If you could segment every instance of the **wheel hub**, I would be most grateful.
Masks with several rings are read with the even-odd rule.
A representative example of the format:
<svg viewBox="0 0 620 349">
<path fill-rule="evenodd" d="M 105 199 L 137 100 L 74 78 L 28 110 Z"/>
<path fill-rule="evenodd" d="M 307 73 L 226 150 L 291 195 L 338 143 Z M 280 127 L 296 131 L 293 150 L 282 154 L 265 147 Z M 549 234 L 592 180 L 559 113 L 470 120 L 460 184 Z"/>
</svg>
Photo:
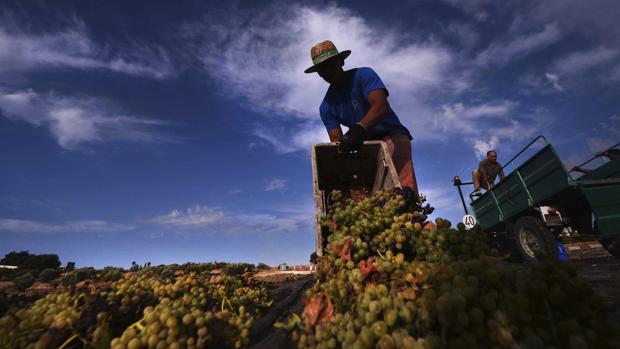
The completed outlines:
<svg viewBox="0 0 620 349">
<path fill-rule="evenodd" d="M 526 228 L 522 228 L 519 232 L 519 237 L 520 243 L 524 250 L 530 257 L 535 258 L 535 251 L 542 251 L 542 245 L 537 235 L 533 232 Z"/>
</svg>

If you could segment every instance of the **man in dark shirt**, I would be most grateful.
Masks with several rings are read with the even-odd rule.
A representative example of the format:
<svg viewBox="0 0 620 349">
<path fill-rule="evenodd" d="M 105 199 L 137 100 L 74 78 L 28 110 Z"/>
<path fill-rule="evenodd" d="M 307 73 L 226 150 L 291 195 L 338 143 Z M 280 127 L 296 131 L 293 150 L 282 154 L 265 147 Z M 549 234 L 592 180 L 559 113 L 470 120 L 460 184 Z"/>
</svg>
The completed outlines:
<svg viewBox="0 0 620 349">
<path fill-rule="evenodd" d="M 505 177 L 502 167 L 497 161 L 497 153 L 493 150 L 487 151 L 487 159 L 480 161 L 478 170 L 475 170 L 472 175 L 475 189 L 474 195 L 481 195 L 480 188 L 485 188 L 483 189 L 488 190 L 493 187 L 495 179 L 499 174 L 500 180 L 503 180 Z"/>
<path fill-rule="evenodd" d="M 332 41 L 326 40 L 311 48 L 311 57 L 314 65 L 304 71 L 310 73 L 316 72 L 330 85 L 320 106 L 320 116 L 327 130 L 331 142 L 340 142 L 339 149 L 343 152 L 351 152 L 359 150 L 365 140 L 382 140 L 386 142 L 402 187 L 417 196 L 418 190 L 412 159 L 411 141 L 412 137 L 409 131 L 401 122 L 390 106 L 387 100 L 389 93 L 379 76 L 371 68 L 363 67 L 343 71 L 344 59 L 351 53 L 350 49 L 339 53 Z M 348 127 L 348 132 L 343 135 L 341 125 Z"/>
</svg>

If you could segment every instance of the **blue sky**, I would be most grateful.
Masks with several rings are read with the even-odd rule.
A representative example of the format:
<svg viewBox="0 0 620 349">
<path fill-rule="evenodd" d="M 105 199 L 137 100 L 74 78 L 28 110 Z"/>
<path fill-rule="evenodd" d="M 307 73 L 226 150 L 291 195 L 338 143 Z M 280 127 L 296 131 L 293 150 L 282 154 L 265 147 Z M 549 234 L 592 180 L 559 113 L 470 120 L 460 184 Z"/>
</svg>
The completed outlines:
<svg viewBox="0 0 620 349">
<path fill-rule="evenodd" d="M 538 134 L 546 135 L 569 167 L 620 140 L 620 23 L 620 7 L 613 1 L 406 1 L 377 6 L 377 2 L 273 1 L 234 2 L 78 1 L 30 2 L 4 0 L 0 6 L 0 254 L 23 249 L 38 253 L 58 253 L 62 261 L 75 261 L 81 266 L 129 265 L 131 261 L 159 263 L 221 261 L 306 263 L 314 245 L 313 206 L 309 149 L 312 144 L 328 140 L 317 111 L 327 86 L 318 76 L 302 73 L 310 64 L 309 47 L 329 38 L 341 49 L 353 50 L 344 67 L 370 66 L 377 71 L 390 91 L 389 103 L 414 136 L 414 162 L 420 187 L 440 216 L 456 220 L 463 214 L 451 178 L 456 174 L 466 178 L 486 150 L 494 147 L 503 161 Z"/>
</svg>

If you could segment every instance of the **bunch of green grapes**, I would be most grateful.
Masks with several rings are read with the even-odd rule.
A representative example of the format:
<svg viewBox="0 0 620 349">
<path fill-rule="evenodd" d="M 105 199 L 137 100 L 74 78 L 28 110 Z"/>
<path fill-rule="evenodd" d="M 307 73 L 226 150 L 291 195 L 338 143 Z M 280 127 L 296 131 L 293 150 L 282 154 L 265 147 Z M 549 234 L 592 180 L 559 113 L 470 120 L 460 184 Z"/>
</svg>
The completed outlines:
<svg viewBox="0 0 620 349">
<path fill-rule="evenodd" d="M 416 259 L 432 262 L 459 260 L 479 257 L 482 255 L 496 255 L 497 251 L 488 249 L 484 235 L 478 228 L 471 231 L 466 231 L 464 225 L 460 222 L 456 229 L 451 228 L 449 221 L 441 218 L 437 218 L 434 224 L 430 224 L 420 231 L 412 244 L 415 248 Z"/>
<path fill-rule="evenodd" d="M 246 311 L 243 305 L 234 311 L 228 309 L 212 311 L 189 305 L 181 296 L 179 299 L 173 300 L 164 297 L 157 306 L 145 308 L 143 318 L 136 324 L 128 327 L 121 336 L 113 339 L 110 344 L 112 349 L 125 348 L 131 349 L 144 348 L 228 348 L 232 347 L 239 348 L 249 343 L 249 333 L 254 322 L 254 317 Z"/>
<path fill-rule="evenodd" d="M 228 299 L 232 307 L 236 309 L 242 307 L 250 313 L 257 315 L 263 313 L 272 303 L 266 288 L 262 287 L 240 287 L 233 290 Z"/>
<path fill-rule="evenodd" d="M 154 295 L 161 299 L 166 298 L 175 299 L 183 297 L 187 299 L 191 295 L 201 296 L 192 298 L 196 303 L 200 297 L 201 304 L 193 304 L 196 305 L 207 306 L 206 299 L 210 298 L 205 294 L 212 291 L 209 291 L 210 280 L 206 277 L 193 272 L 186 275 L 185 274 L 181 274 L 172 279 L 157 279 L 152 282 Z"/>
<path fill-rule="evenodd" d="M 403 197 L 396 192 L 384 191 L 357 202 L 344 198 L 340 192 L 332 192 L 328 213 L 322 220 L 321 225 L 327 236 L 326 254 L 343 259 L 340 261 L 336 260 L 339 268 L 346 266 L 351 269 L 349 261 L 355 264 L 366 258 L 384 254 L 388 251 L 404 253 L 407 260 L 416 259 L 434 262 L 475 257 L 488 252 L 484 236 L 479 230 L 471 232 L 465 230 L 461 223 L 454 230 L 448 220 L 436 218 L 436 224 L 431 224 L 423 228 L 419 221 L 419 212 L 411 211 Z M 418 209 L 422 211 L 421 204 L 417 204 Z"/>
<path fill-rule="evenodd" d="M 486 347 L 509 348 L 547 348 L 551 347 L 582 348 L 619 348 L 620 327 L 607 319 L 600 300 L 566 263 L 547 261 L 536 263 L 529 270 L 520 271 L 500 257 L 497 251 L 488 248 L 483 232 L 477 227 L 468 232 L 461 223 L 453 228 L 448 220 L 437 218 L 434 224 L 421 224 L 396 192 L 382 192 L 357 202 L 346 198 L 340 192 L 333 192 L 327 214 L 321 224 L 327 236 L 326 254 L 318 261 L 317 284 L 307 291 L 308 307 L 315 307 L 304 313 L 304 325 L 299 325 L 295 336 L 301 348 L 465 348 Z"/>
<path fill-rule="evenodd" d="M 157 284 L 157 279 L 153 273 L 148 272 L 136 274 L 128 274 L 123 278 L 113 283 L 111 289 L 103 294 L 107 299 L 108 304 L 112 304 L 117 305 L 119 312 L 125 314 L 136 313 L 140 313 L 145 307 L 154 303 L 157 297 L 155 293 L 155 288 Z"/>
<path fill-rule="evenodd" d="M 205 312 L 195 307 L 189 308 L 180 300 L 173 301 L 168 298 L 163 298 L 157 306 L 144 308 L 144 316 L 138 324 L 130 326 L 123 332 L 121 336 L 113 339 L 110 344 L 112 349 L 127 348 L 135 349 L 140 348 L 204 348 L 211 337 L 208 326 L 214 319 L 212 312 Z"/>
<path fill-rule="evenodd" d="M 14 313 L 8 313 L 0 319 L 0 348 L 24 348 L 28 347 L 39 348 L 44 348 L 60 344 L 62 340 L 68 338 L 71 334 L 78 327 L 83 307 L 88 300 L 88 296 L 82 293 L 66 293 L 50 294 L 38 300 L 32 305 L 25 309 L 21 309 Z"/>
<path fill-rule="evenodd" d="M 179 275 L 169 282 L 157 280 L 152 283 L 159 298 L 159 302 L 155 307 L 149 306 L 144 309 L 143 318 L 123 331 L 121 335 L 111 341 L 112 348 L 211 348 L 230 347 L 239 348 L 248 344 L 250 332 L 255 321 L 271 303 L 266 290 L 261 287 L 241 286 L 236 288 L 231 286 L 249 284 L 248 280 L 242 277 L 235 277 L 236 281 L 226 276 L 214 282 L 207 278 L 193 273 L 186 275 Z M 98 326 L 102 333 L 110 326 L 103 320 Z"/>
</svg>

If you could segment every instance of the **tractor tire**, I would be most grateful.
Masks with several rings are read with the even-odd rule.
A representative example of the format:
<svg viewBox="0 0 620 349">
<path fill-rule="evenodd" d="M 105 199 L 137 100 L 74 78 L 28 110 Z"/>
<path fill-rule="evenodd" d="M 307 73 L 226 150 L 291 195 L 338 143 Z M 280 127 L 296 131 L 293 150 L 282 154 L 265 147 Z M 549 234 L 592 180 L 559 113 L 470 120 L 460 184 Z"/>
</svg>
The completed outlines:
<svg viewBox="0 0 620 349">
<path fill-rule="evenodd" d="M 538 218 L 531 216 L 525 216 L 518 219 L 514 227 L 514 233 L 516 249 L 526 262 L 533 262 L 542 257 L 543 258 L 547 257 L 557 261 L 558 257 L 558 251 L 557 242 L 554 236 L 542 222 Z"/>
</svg>

